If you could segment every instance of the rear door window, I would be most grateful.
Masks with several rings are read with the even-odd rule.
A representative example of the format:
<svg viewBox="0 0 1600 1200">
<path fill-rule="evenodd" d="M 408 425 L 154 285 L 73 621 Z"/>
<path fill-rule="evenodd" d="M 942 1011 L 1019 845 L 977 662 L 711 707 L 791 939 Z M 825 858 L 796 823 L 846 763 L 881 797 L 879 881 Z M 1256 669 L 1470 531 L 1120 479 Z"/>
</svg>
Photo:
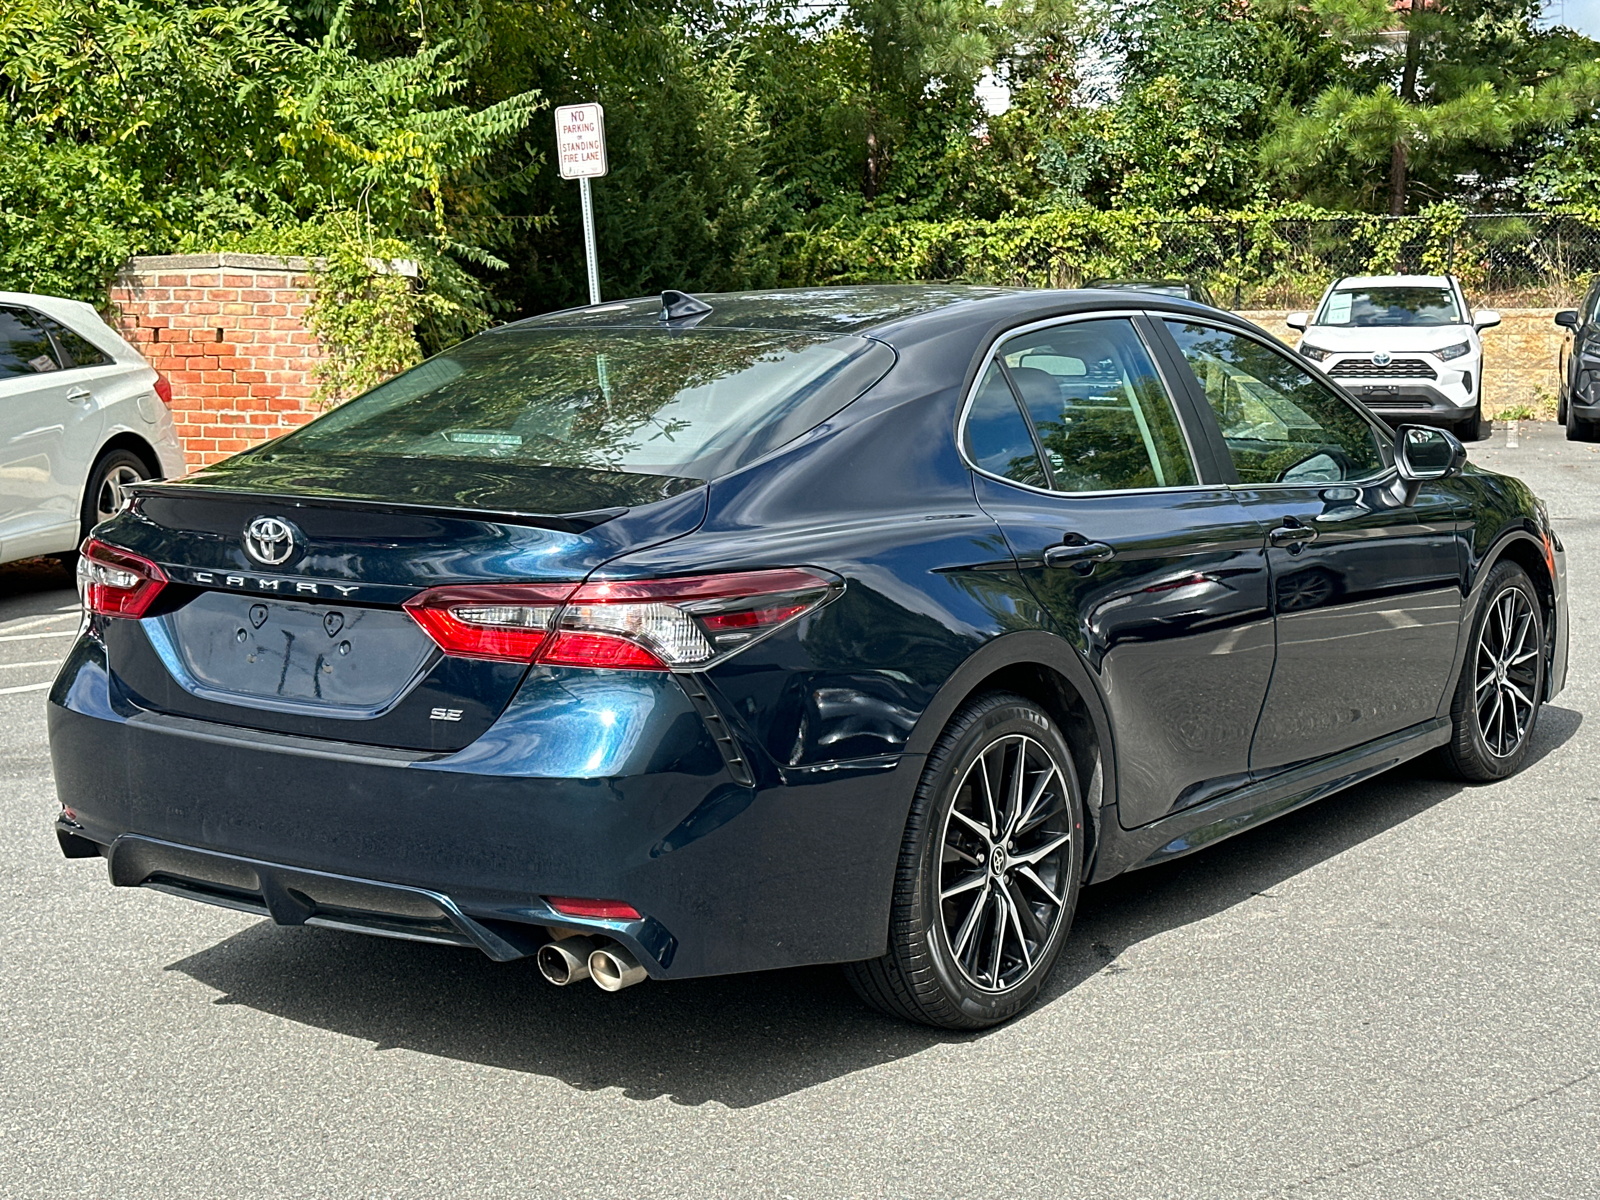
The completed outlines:
<svg viewBox="0 0 1600 1200">
<path fill-rule="evenodd" d="M 1074 322 L 1021 334 L 1003 343 L 995 361 L 1017 396 L 1035 435 L 1052 491 L 1073 493 L 1185 486 L 1198 482 L 1188 447 L 1170 398 L 1143 343 L 1128 318 Z"/>
<path fill-rule="evenodd" d="M 61 365 L 47 333 L 32 313 L 24 309 L 0 307 L 0 378 L 49 373 L 60 369 Z"/>
</svg>

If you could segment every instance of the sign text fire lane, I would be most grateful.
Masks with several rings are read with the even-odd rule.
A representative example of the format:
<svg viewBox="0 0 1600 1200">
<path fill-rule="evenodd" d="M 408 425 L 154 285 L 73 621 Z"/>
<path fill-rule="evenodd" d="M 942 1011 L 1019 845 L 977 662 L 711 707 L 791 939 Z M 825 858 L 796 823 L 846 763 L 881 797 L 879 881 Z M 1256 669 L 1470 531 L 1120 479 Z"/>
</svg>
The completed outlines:
<svg viewBox="0 0 1600 1200">
<path fill-rule="evenodd" d="M 602 106 L 595 103 L 557 107 L 555 113 L 559 172 L 563 179 L 598 178 L 608 173 Z"/>
</svg>

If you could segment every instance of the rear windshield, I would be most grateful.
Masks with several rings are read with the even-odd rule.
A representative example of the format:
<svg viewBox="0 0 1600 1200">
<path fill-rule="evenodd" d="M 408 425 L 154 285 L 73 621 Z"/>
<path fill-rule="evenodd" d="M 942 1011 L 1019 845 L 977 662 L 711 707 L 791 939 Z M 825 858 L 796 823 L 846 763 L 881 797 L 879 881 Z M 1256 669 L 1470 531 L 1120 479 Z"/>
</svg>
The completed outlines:
<svg viewBox="0 0 1600 1200">
<path fill-rule="evenodd" d="M 489 461 L 508 465 L 571 467 L 703 479 L 725 473 L 813 428 L 875 383 L 894 362 L 894 353 L 881 343 L 860 337 L 742 330 L 532 329 L 511 328 L 472 339 L 397 377 L 273 444 L 274 453 L 318 452 L 361 457 Z"/>
<path fill-rule="evenodd" d="M 1431 287 L 1376 287 L 1336 290 L 1329 295 L 1315 321 L 1317 325 L 1353 327 L 1439 326 L 1463 324 L 1464 320 L 1451 289 Z"/>
</svg>

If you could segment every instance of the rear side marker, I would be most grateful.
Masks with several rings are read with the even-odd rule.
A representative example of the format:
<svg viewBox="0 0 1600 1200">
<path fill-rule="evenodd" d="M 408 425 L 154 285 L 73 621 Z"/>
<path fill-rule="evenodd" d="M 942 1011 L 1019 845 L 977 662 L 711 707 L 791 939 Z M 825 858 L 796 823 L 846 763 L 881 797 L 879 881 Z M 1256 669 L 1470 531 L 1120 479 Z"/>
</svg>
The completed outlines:
<svg viewBox="0 0 1600 1200">
<path fill-rule="evenodd" d="M 591 918 L 633 920 L 640 918 L 641 914 L 632 906 L 620 901 L 558 897 L 544 897 L 552 908 L 565 915 Z"/>
</svg>

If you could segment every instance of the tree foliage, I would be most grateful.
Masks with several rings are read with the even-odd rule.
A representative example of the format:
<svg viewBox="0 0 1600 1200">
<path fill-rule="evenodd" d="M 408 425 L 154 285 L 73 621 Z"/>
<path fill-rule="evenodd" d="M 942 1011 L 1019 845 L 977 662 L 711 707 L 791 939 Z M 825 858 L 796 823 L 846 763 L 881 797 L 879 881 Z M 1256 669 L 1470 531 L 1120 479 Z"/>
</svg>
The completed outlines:
<svg viewBox="0 0 1600 1200">
<path fill-rule="evenodd" d="M 129 254 L 231 249 L 308 254 L 322 262 L 327 285 L 314 320 L 335 354 L 323 386 L 335 398 L 500 315 L 580 304 L 586 295 L 577 188 L 554 171 L 550 106 L 595 98 L 605 106 L 612 173 L 594 185 L 605 294 L 729 288 L 818 279 L 951 274 L 1043 278 L 1068 251 L 1083 268 L 1133 261 L 1152 237 L 1151 217 L 1185 211 L 1262 213 L 1299 203 L 1356 214 L 1587 202 L 1600 182 L 1600 46 L 1537 21 L 1536 0 L 846 0 L 824 6 L 761 0 L 10 0 L 0 7 L 0 286 L 97 298 Z M 985 78 L 1003 86 L 1010 105 L 988 112 L 974 89 Z M 371 265 L 414 260 L 420 287 Z"/>
<path fill-rule="evenodd" d="M 434 340 L 450 340 L 482 319 L 483 290 L 459 263 L 498 266 L 477 220 L 497 186 L 483 168 L 492 153 L 526 125 L 539 100 L 527 89 L 481 105 L 464 103 L 472 50 L 454 38 L 424 39 L 384 55 L 365 54 L 351 32 L 352 0 L 327 9 L 325 30 L 310 37 L 279 0 L 13 0 L 0 10 L 0 286 L 98 298 L 128 255 L 230 248 L 368 257 L 372 246 L 391 243 L 419 262 L 441 302 L 432 310 Z"/>
<path fill-rule="evenodd" d="M 1262 165 L 1305 195 L 1320 198 L 1355 190 L 1363 205 L 1376 207 L 1381 196 L 1391 216 L 1410 212 L 1418 195 L 1425 203 L 1468 196 L 1501 202 L 1512 199 L 1539 139 L 1592 115 L 1600 93 L 1600 69 L 1591 42 L 1537 26 L 1542 6 L 1537 0 L 1314 0 L 1309 9 L 1326 39 L 1343 45 L 1345 70 L 1302 106 L 1280 103 L 1274 134 L 1262 145 Z"/>
</svg>

